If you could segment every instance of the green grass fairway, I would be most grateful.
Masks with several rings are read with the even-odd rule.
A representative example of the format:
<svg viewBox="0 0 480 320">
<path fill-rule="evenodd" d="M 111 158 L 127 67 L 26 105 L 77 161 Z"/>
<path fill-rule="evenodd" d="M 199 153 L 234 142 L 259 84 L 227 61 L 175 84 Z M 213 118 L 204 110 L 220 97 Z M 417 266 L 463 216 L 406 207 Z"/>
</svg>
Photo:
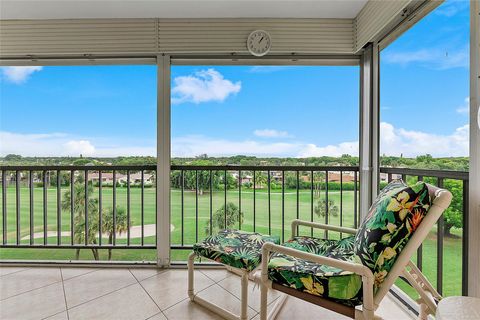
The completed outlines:
<svg viewBox="0 0 480 320">
<path fill-rule="evenodd" d="M 171 190 L 171 239 L 172 245 L 181 245 L 183 232 L 183 245 L 190 245 L 205 237 L 205 226 L 209 223 L 210 211 L 210 195 L 207 191 L 202 195 L 198 195 L 198 223 L 197 225 L 196 195 L 194 191 L 185 190 L 184 195 L 183 223 L 182 219 L 181 190 Z M 256 190 L 255 231 L 282 236 L 282 223 L 285 240 L 290 236 L 290 221 L 297 218 L 297 190 L 286 190 L 283 204 L 281 190 L 271 190 L 270 217 L 269 217 L 267 189 Z M 461 295 L 461 262 L 462 246 L 461 237 L 456 238 L 445 238 L 444 243 L 443 283 L 444 295 Z M 46 260 L 73 260 L 75 256 L 75 249 L 28 249 L 2 248 L 0 252 L 0 260 L 13 259 Z M 248 231 L 254 231 L 253 190 L 243 188 L 240 201 L 238 190 L 228 190 L 227 201 L 240 205 L 244 218 L 241 228 Z M 423 271 L 432 282 L 436 283 L 437 262 L 436 243 L 436 230 L 433 230 L 423 246 Z M 7 241 L 11 244 L 16 243 L 16 198 L 14 186 L 8 186 L 6 206 L 7 210 Z M 152 249 L 118 249 L 113 252 L 113 260 L 148 261 L 156 261 L 156 251 Z M 21 188 L 20 197 L 20 239 L 29 235 L 30 215 L 29 188 Z M 33 214 L 34 232 L 43 232 L 43 188 L 34 188 L 34 197 Z M 57 230 L 57 190 L 50 187 L 47 191 L 47 216 L 48 230 L 53 231 Z M 342 199 L 343 205 L 343 226 L 354 227 L 354 191 L 344 191 Z M 144 219 L 146 225 L 155 223 L 155 188 L 145 188 Z M 132 226 L 141 225 L 141 189 L 131 187 L 131 214 Z M 311 217 L 311 194 L 309 190 L 302 190 L 299 194 L 299 218 L 308 221 Z M 215 190 L 212 195 L 212 213 L 225 203 L 225 192 Z M 112 207 L 112 188 L 102 188 L 102 208 Z M 127 207 L 127 189 L 118 187 L 117 192 L 117 205 Z M 70 212 L 62 212 L 61 217 L 62 232 L 70 232 Z M 189 250 L 171 250 L 172 261 L 186 260 Z M 340 203 L 340 191 L 330 191 L 328 195 L 338 207 Z M 86 249 L 81 249 L 80 259 L 93 260 L 92 253 Z M 412 290 L 400 280 L 397 284 L 408 293 L 414 296 Z M 329 224 L 340 225 L 340 217 L 329 217 Z M 155 244 L 155 235 L 145 237 L 145 244 Z M 102 260 L 107 260 L 107 250 L 103 249 L 99 252 Z M 53 245 L 57 242 L 57 237 L 48 237 L 48 243 Z M 66 244 L 70 242 L 70 236 L 63 235 L 62 243 Z M 314 215 L 314 221 L 325 222 L 325 218 Z M 43 238 L 34 239 L 35 244 L 43 244 Z M 132 238 L 131 243 L 140 244 L 140 238 Z M 300 229 L 301 233 L 310 234 L 310 229 Z M 336 238 L 340 235 L 330 232 L 329 238 Z M 315 231 L 315 235 L 322 237 L 324 232 Z M 117 243 L 125 243 L 126 239 L 118 239 Z M 454 234 L 461 235 L 461 230 L 454 230 Z M 0 228 L 4 225 L 0 214 Z M 24 239 L 20 243 L 28 243 L 30 240 Z M 98 189 L 95 189 L 95 196 L 98 197 Z M 4 204 L 0 196 L 0 207 Z M 62 188 L 62 195 L 68 189 Z M 282 206 L 285 215 L 282 220 Z M 326 195 L 322 191 L 321 198 Z M 103 244 L 108 241 L 104 237 Z"/>
</svg>

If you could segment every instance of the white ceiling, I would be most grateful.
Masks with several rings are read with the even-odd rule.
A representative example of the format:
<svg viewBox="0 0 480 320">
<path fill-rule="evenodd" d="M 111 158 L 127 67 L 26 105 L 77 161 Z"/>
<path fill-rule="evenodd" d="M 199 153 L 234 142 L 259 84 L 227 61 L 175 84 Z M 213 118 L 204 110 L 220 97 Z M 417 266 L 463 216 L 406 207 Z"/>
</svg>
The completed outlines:
<svg viewBox="0 0 480 320">
<path fill-rule="evenodd" d="M 368 0 L 127 0 L 100 0 L 96 1 L 68 0 L 0 0 L 0 19 L 64 19 L 87 18 L 354 18 Z"/>
</svg>

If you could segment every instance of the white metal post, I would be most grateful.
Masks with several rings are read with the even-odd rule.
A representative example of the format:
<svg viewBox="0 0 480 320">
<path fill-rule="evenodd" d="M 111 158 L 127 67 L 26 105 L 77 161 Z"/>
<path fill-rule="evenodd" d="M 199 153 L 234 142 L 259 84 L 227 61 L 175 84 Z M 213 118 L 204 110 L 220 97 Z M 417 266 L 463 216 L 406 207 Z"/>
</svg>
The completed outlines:
<svg viewBox="0 0 480 320">
<path fill-rule="evenodd" d="M 157 58 L 157 171 L 156 184 L 157 200 L 156 204 L 157 224 L 156 228 L 157 236 L 157 265 L 160 267 L 168 267 L 170 264 L 170 159 L 170 92 L 170 56 L 166 55 L 159 55 Z"/>
<path fill-rule="evenodd" d="M 469 186 L 469 198 L 468 223 L 469 227 L 468 238 L 468 296 L 480 297 L 480 233 L 477 231 L 480 230 L 480 127 L 479 111 L 480 105 L 480 1 L 475 0 L 470 2 L 471 7 L 470 11 L 471 24 L 470 33 L 470 104 L 470 149 Z"/>
<path fill-rule="evenodd" d="M 379 177 L 379 93 L 379 49 L 376 43 L 369 43 L 365 48 L 361 59 L 360 88 L 361 92 L 360 97 L 360 148 L 359 152 L 360 162 L 360 217 L 361 221 L 365 217 L 372 202 L 378 193 Z"/>
</svg>

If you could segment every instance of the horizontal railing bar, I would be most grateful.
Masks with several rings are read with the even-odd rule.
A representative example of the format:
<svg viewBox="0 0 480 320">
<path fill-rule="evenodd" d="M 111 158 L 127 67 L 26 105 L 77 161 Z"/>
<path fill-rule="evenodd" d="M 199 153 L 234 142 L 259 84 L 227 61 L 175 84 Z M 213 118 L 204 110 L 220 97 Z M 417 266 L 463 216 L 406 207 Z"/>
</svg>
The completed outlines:
<svg viewBox="0 0 480 320">
<path fill-rule="evenodd" d="M 131 245 L 86 245 L 82 244 L 76 245 L 58 245 L 54 244 L 50 245 L 46 245 L 42 244 L 34 245 L 25 244 L 25 245 L 8 244 L 6 245 L 0 245 L 0 248 L 9 248 L 42 249 L 156 249 L 156 245 L 142 245 L 144 246 L 138 245 L 139 246 Z"/>
<path fill-rule="evenodd" d="M 233 165 L 172 165 L 170 170 L 208 170 L 221 171 L 225 170 L 230 171 L 292 171 L 312 171 L 310 170 L 319 171 L 359 171 L 359 166 L 290 166 L 272 165 L 274 166 L 266 165 L 252 165 L 254 166 Z"/>
<path fill-rule="evenodd" d="M 443 170 L 419 169 L 403 168 L 399 168 L 381 167 L 379 172 L 384 173 L 401 174 L 414 176 L 433 177 L 449 179 L 465 180 L 469 180 L 469 173 L 465 171 Z"/>
<path fill-rule="evenodd" d="M 17 166 L 11 165 L 0 165 L 0 170 L 13 171 L 18 170 L 22 171 L 23 170 L 27 171 L 29 170 L 36 171 L 40 171 L 44 170 L 46 171 L 63 170 L 67 171 L 74 170 L 82 171 L 86 170 L 91 171 L 96 171 L 129 170 L 136 171 L 147 170 L 156 171 L 156 165 L 95 165 L 91 166 L 79 165 L 81 166 L 75 165 L 21 165 Z"/>
</svg>

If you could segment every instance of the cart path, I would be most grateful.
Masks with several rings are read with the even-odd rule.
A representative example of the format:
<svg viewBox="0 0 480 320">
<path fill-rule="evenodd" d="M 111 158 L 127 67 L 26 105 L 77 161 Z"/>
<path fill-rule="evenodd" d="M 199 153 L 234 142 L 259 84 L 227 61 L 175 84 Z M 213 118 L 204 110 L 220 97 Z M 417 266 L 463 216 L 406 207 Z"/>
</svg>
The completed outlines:
<svg viewBox="0 0 480 320">
<path fill-rule="evenodd" d="M 156 224 L 148 224 L 144 226 L 144 237 L 155 236 L 156 234 Z M 141 226 L 132 226 L 130 230 L 130 238 L 141 238 Z M 41 232 L 37 232 L 33 234 L 33 239 L 43 238 L 45 233 Z M 116 239 L 127 239 L 127 233 L 125 232 L 121 234 L 117 233 Z M 47 231 L 47 237 L 57 237 L 57 231 Z M 61 236 L 69 237 L 71 235 L 70 231 L 62 231 Z M 21 240 L 30 240 L 30 234 L 21 238 Z M 108 238 L 108 233 L 103 233 L 101 238 Z M 172 223 L 170 226 L 170 230 L 173 231 L 176 229 Z"/>
</svg>

